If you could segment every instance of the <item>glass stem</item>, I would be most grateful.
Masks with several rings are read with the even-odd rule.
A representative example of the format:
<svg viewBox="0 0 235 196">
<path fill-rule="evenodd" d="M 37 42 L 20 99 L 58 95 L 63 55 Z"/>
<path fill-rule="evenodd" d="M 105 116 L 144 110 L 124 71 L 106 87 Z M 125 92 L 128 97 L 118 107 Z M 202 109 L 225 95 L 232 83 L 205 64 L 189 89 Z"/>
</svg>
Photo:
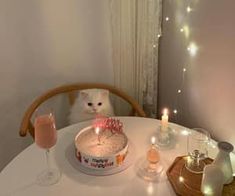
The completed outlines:
<svg viewBox="0 0 235 196">
<path fill-rule="evenodd" d="M 195 157 L 197 158 L 194 158 L 193 163 L 194 166 L 197 167 L 199 166 L 199 158 Z"/>
<path fill-rule="evenodd" d="M 49 155 L 50 151 L 50 149 L 46 149 L 46 158 L 47 166 L 48 170 L 51 168 Z"/>
<path fill-rule="evenodd" d="M 198 158 L 196 158 L 198 168 L 200 166 L 200 162 L 199 164 L 200 159 Z"/>
</svg>

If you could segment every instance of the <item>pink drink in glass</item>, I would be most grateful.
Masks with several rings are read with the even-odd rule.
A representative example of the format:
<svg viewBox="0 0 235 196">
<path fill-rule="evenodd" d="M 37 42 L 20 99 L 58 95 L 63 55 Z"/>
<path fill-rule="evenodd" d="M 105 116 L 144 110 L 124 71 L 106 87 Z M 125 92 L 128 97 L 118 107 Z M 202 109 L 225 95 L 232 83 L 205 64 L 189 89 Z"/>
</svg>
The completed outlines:
<svg viewBox="0 0 235 196">
<path fill-rule="evenodd" d="M 46 115 L 43 115 L 36 117 L 35 122 L 35 141 L 38 146 L 45 149 L 48 149 L 55 145 L 57 138 L 55 123 L 55 121 L 53 115 L 49 114 L 44 114 Z"/>
</svg>

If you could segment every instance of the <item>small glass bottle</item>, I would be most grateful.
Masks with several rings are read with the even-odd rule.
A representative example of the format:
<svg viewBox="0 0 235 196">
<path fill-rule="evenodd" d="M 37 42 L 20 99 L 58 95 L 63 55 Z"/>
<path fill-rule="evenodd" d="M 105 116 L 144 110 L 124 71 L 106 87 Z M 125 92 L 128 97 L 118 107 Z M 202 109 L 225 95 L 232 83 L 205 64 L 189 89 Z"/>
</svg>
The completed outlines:
<svg viewBox="0 0 235 196">
<path fill-rule="evenodd" d="M 234 148 L 233 145 L 227 142 L 219 142 L 218 144 L 219 152 L 216 157 L 213 163 L 213 164 L 218 166 L 222 171 L 224 176 L 224 184 L 228 184 L 232 182 L 233 180 L 233 171 L 230 156 L 230 152 L 232 152 Z"/>
<path fill-rule="evenodd" d="M 202 181 L 201 185 L 201 189 L 202 193 L 206 196 L 220 196 L 222 195 L 223 187 L 223 173 L 219 167 L 213 164 L 209 164 L 211 165 L 206 165 L 204 168 Z"/>
<path fill-rule="evenodd" d="M 145 180 L 149 181 L 153 181 L 157 180 L 160 176 L 159 174 L 162 172 L 163 168 L 160 162 L 160 155 L 158 150 L 156 146 L 155 145 L 156 138 L 154 137 L 151 138 L 151 143 L 152 143 L 146 154 L 146 156 L 143 162 L 140 162 L 139 168 L 138 171 L 138 175 Z"/>
</svg>

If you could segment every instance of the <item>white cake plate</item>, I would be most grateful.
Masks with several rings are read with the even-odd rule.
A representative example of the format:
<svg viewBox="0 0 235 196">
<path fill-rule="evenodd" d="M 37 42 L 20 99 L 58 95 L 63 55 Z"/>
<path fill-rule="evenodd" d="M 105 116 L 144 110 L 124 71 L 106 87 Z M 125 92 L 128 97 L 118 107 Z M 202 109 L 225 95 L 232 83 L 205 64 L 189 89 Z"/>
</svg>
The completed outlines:
<svg viewBox="0 0 235 196">
<path fill-rule="evenodd" d="M 88 168 L 84 166 L 80 163 L 78 159 L 77 158 L 78 169 L 82 172 L 89 175 L 99 176 L 103 176 L 112 175 L 120 172 L 125 170 L 134 162 L 135 156 L 135 149 L 133 143 L 129 141 L 128 153 L 127 154 L 126 158 L 125 158 L 123 163 L 119 166 L 111 169 L 103 170 L 97 170 Z"/>
</svg>

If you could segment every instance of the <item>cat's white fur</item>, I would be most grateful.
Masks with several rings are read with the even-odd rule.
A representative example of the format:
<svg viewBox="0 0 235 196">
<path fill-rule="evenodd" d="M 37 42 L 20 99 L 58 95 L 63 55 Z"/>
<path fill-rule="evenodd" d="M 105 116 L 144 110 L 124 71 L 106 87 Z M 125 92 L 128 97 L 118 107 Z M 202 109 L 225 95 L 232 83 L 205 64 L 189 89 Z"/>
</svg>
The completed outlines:
<svg viewBox="0 0 235 196">
<path fill-rule="evenodd" d="M 69 123 L 72 124 L 83 121 L 91 119 L 94 119 L 97 114 L 99 114 L 105 116 L 114 116 L 114 113 L 113 108 L 111 104 L 109 96 L 109 92 L 108 90 L 98 89 L 87 89 L 89 90 L 84 90 L 80 91 L 78 96 L 75 102 L 71 108 L 70 114 L 69 117 Z"/>
</svg>

